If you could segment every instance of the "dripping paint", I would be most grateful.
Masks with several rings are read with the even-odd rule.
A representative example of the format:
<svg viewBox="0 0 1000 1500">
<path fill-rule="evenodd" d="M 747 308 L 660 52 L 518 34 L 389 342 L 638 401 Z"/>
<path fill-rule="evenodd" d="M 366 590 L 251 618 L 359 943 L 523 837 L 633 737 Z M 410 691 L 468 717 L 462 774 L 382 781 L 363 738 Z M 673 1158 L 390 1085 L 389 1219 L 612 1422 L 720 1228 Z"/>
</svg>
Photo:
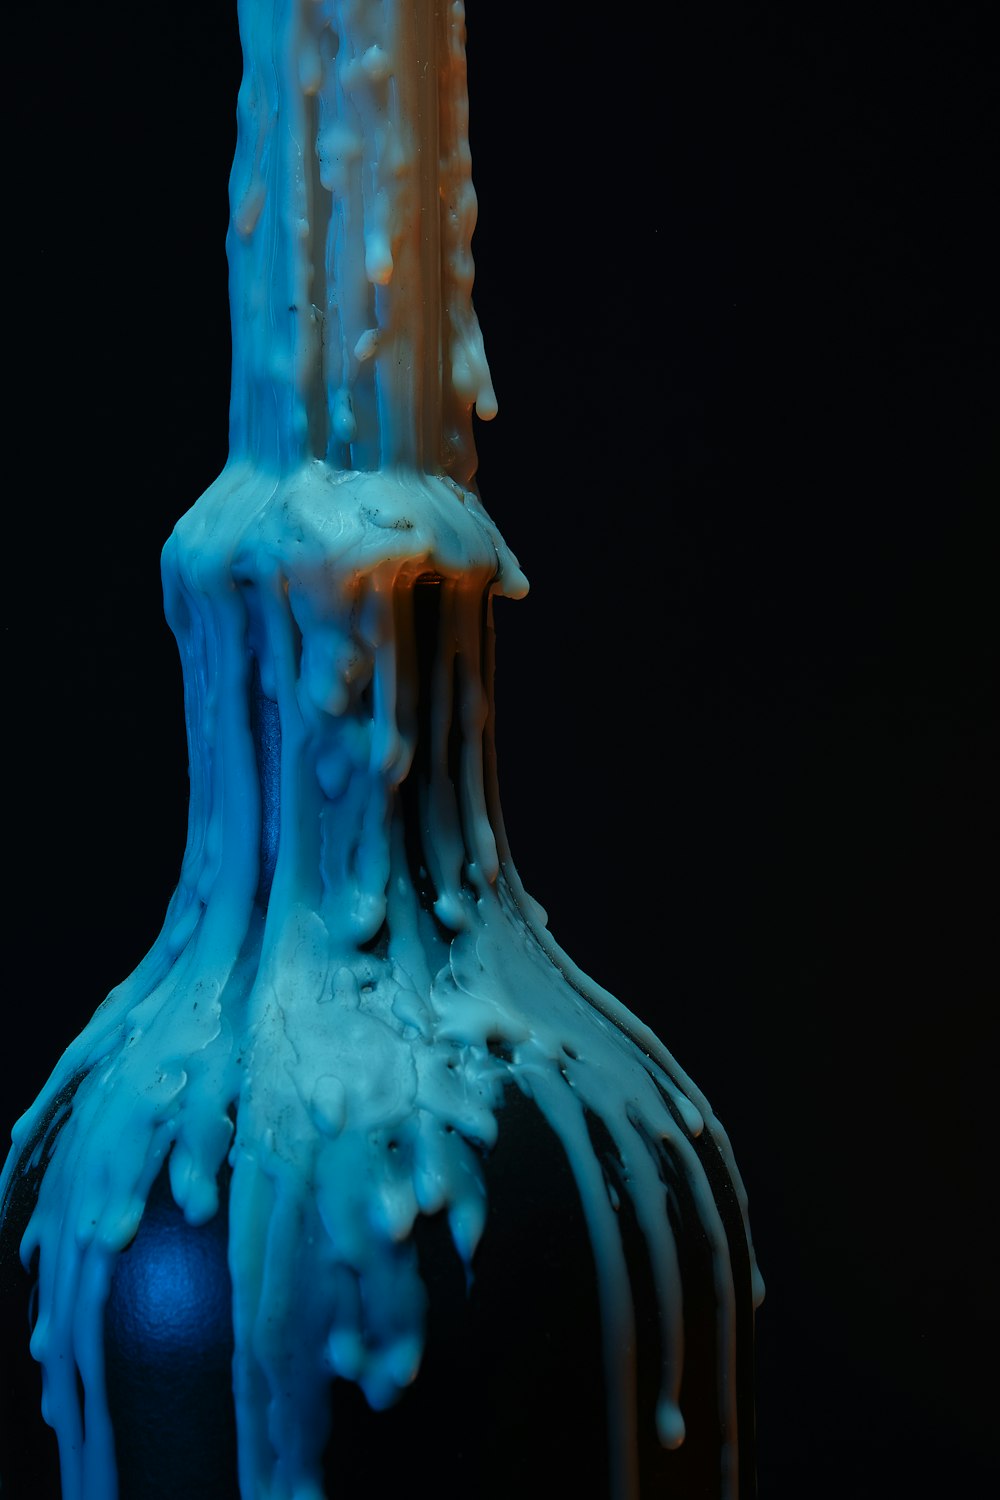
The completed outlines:
<svg viewBox="0 0 1000 1500">
<path fill-rule="evenodd" d="M 389 1407 L 420 1374 L 427 1304 L 411 1233 L 419 1216 L 445 1214 L 456 1254 L 471 1273 L 487 1215 L 483 1162 L 502 1128 L 504 1091 L 512 1088 L 534 1101 L 570 1160 L 591 1240 L 600 1294 L 614 1497 L 634 1494 L 633 1311 L 614 1193 L 629 1194 L 654 1275 L 663 1355 L 656 1423 L 665 1448 L 682 1444 L 683 1306 L 659 1153 L 666 1149 L 686 1181 L 712 1249 L 721 1341 L 733 1339 L 735 1299 L 725 1232 L 692 1140 L 710 1131 L 740 1183 L 723 1130 L 703 1097 L 646 1027 L 571 963 L 519 881 L 504 838 L 492 756 L 492 599 L 523 596 L 528 583 L 477 494 L 470 413 L 497 409 L 472 297 L 475 202 L 468 147 L 463 6 L 351 0 L 240 0 L 244 60 L 228 244 L 234 324 L 230 456 L 223 473 L 177 525 L 163 552 L 164 606 L 182 656 L 191 775 L 188 840 L 180 879 L 153 949 L 72 1044 L 15 1132 L 6 1180 L 31 1142 L 50 1153 L 21 1255 L 39 1268 L 39 1302 L 31 1349 L 44 1374 L 44 1414 L 58 1436 L 64 1496 L 92 1500 L 114 1495 L 115 1453 L 102 1364 L 103 1312 L 117 1258 L 135 1237 L 151 1189 L 165 1163 L 174 1200 L 192 1226 L 218 1214 L 220 1174 L 228 1161 L 235 1395 L 241 1489 L 246 1497 L 321 1494 L 327 1384 L 336 1376 L 357 1383 L 374 1409 Z M 434 590 L 436 626 L 431 666 L 419 690 L 415 648 L 417 598 Z M 605 1129 L 622 1168 L 613 1187 L 590 1142 L 589 1119 Z M 261 713 L 272 723 L 270 771 L 261 760 Z M 719 1391 L 736 1444 L 735 1392 Z"/>
</svg>

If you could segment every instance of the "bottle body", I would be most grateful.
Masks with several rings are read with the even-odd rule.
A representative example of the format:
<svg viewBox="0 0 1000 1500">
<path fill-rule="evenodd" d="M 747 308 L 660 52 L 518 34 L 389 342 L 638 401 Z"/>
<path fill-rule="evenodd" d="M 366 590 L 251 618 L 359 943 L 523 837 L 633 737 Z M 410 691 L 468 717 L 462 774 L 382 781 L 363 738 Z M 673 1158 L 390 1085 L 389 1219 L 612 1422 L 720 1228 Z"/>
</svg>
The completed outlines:
<svg viewBox="0 0 1000 1500">
<path fill-rule="evenodd" d="M 440 1500 L 500 1500 L 515 1489 L 529 1500 L 545 1500 L 555 1491 L 601 1500 L 609 1493 L 609 1433 L 599 1294 L 588 1233 L 574 1181 L 561 1145 L 530 1102 L 516 1091 L 504 1103 L 496 1148 L 485 1170 L 489 1217 L 470 1277 L 455 1251 L 443 1215 L 421 1221 L 414 1229 L 427 1301 L 426 1350 L 419 1375 L 391 1408 L 376 1413 L 353 1383 L 340 1379 L 329 1385 L 329 1430 L 321 1467 L 326 1494 L 365 1493 L 372 1500 L 393 1500 L 403 1488 L 432 1473 Z M 117 1262 L 104 1315 L 104 1357 L 116 1451 L 116 1482 L 121 1500 L 164 1500 L 182 1493 L 194 1500 L 241 1500 L 232 1377 L 232 1285 L 228 1267 L 228 1174 L 224 1174 L 218 1214 L 204 1226 L 188 1226 L 162 1172 L 150 1194 L 139 1232 Z M 730 1447 L 723 1441 L 719 1403 L 719 1313 L 707 1240 L 692 1224 L 679 1237 L 687 1348 L 681 1398 L 689 1432 L 678 1450 L 663 1450 L 654 1427 L 660 1355 L 656 1301 L 639 1234 L 630 1225 L 627 1261 L 637 1312 L 635 1495 L 661 1500 L 708 1500 L 755 1495 L 752 1314 L 737 1328 L 734 1349 L 739 1441 Z M 0 1235 L 5 1248 L 0 1294 L 7 1426 L 0 1469 L 9 1500 L 62 1500 L 56 1437 L 41 1417 L 39 1372 L 27 1349 L 35 1302 L 33 1277 L 10 1254 L 31 1210 L 32 1173 L 23 1172 Z M 722 1157 L 705 1145 L 732 1260 L 739 1308 L 751 1306 L 750 1267 L 739 1204 Z M 735 1457 L 735 1475 L 721 1464 L 726 1452 Z"/>
</svg>

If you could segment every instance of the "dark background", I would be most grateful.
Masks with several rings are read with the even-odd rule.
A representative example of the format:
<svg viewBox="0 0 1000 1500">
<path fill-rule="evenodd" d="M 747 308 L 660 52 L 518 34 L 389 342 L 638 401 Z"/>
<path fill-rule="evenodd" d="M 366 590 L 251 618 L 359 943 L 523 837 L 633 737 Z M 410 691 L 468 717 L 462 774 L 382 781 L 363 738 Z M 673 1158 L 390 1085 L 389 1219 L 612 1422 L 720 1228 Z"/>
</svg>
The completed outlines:
<svg viewBox="0 0 1000 1500">
<path fill-rule="evenodd" d="M 746 1180 L 768 1297 L 758 1319 L 761 1500 L 981 1494 L 996 1468 L 997 1244 L 992 1222 L 995 1071 L 995 660 L 990 646 L 996 566 L 987 523 L 997 492 L 992 120 L 985 5 L 692 4 L 660 8 L 521 7 L 469 0 L 472 141 L 479 202 L 476 297 L 502 413 L 478 432 L 482 495 L 533 582 L 526 602 L 499 605 L 498 719 L 503 802 L 517 866 L 565 949 L 655 1028 L 722 1115 Z M 6 504 L 9 844 L 8 1010 L 24 1033 L 4 1054 L 3 1117 L 26 1108 L 64 1045 L 154 938 L 179 866 L 185 826 L 186 762 L 178 664 L 161 609 L 157 555 L 172 525 L 225 462 L 229 362 L 225 240 L 239 62 L 233 5 L 183 0 L 154 21 L 141 7 L 54 5 L 9 33 L 7 356 L 11 380 Z"/>
</svg>

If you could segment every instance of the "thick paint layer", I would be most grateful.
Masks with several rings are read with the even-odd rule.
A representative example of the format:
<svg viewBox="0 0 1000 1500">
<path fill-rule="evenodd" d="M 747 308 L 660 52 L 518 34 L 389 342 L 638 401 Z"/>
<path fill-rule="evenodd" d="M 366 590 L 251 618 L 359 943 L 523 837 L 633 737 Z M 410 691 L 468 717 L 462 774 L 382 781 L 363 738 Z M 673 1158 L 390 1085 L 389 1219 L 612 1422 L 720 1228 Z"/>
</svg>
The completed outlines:
<svg viewBox="0 0 1000 1500">
<path fill-rule="evenodd" d="M 617 1205 L 628 1194 L 654 1271 L 662 1350 L 658 1434 L 667 1448 L 682 1443 L 683 1301 L 663 1161 L 683 1177 L 714 1255 L 725 1451 L 719 1461 L 735 1496 L 734 1290 L 725 1231 L 691 1138 L 711 1130 L 740 1184 L 724 1135 L 706 1102 L 654 1036 L 560 951 L 513 869 L 503 832 L 492 760 L 492 593 L 521 596 L 528 585 L 472 487 L 471 403 L 492 412 L 492 388 L 470 299 L 474 199 L 468 170 L 462 6 L 342 0 L 244 0 L 240 16 L 246 57 L 230 229 L 234 344 L 231 460 L 220 477 L 177 526 L 163 553 L 165 607 L 182 655 L 191 768 L 190 830 L 181 877 L 155 947 L 67 1050 L 38 1101 L 16 1127 L 7 1177 L 59 1098 L 73 1094 L 42 1134 L 52 1148 L 21 1254 L 39 1262 L 39 1312 L 31 1346 L 44 1371 L 44 1412 L 59 1438 L 65 1500 L 114 1496 L 114 1446 L 103 1375 L 103 1312 L 117 1255 L 130 1243 L 164 1161 L 176 1202 L 193 1225 L 217 1213 L 220 1167 L 231 1161 L 230 1240 L 240 1481 L 244 1497 L 320 1497 L 332 1378 L 355 1380 L 376 1409 L 392 1403 L 420 1371 L 426 1300 L 411 1232 L 418 1216 L 446 1212 L 456 1252 L 470 1270 L 485 1221 L 484 1158 L 501 1127 L 505 1088 L 530 1095 L 567 1151 L 589 1228 L 602 1306 L 614 1497 L 635 1496 L 634 1312 Z M 419 589 L 437 597 L 430 667 L 418 662 L 414 610 Z M 617 1157 L 613 1174 L 593 1148 L 589 1121 L 602 1125 Z"/>
<path fill-rule="evenodd" d="M 476 468 L 469 413 L 474 402 L 481 418 L 494 416 L 496 402 L 472 298 L 471 240 L 477 209 L 468 144 L 464 6 L 454 0 L 403 4 L 379 0 L 243 0 L 239 7 L 245 69 L 239 95 L 237 148 L 230 185 L 232 215 L 229 238 L 234 352 L 230 453 L 269 466 L 291 467 L 308 456 L 325 458 L 337 468 L 368 470 L 396 464 L 450 476 L 466 485 Z"/>
</svg>

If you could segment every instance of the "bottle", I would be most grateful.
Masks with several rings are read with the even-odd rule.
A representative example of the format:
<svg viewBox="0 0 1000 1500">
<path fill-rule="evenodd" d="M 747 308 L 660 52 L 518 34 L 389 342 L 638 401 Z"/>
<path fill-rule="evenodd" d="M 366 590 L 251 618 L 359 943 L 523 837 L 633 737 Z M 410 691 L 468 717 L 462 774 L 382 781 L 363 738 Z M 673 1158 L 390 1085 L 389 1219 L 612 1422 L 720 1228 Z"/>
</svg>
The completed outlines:
<svg viewBox="0 0 1000 1500">
<path fill-rule="evenodd" d="M 493 597 L 523 595 L 527 582 L 476 492 L 470 412 L 496 409 L 471 294 L 474 199 L 467 152 L 463 8 L 424 0 L 241 0 L 244 58 L 229 240 L 233 326 L 230 458 L 220 477 L 178 523 L 163 552 L 164 604 L 183 659 L 191 780 L 188 842 L 179 883 L 154 948 L 70 1046 L 16 1132 L 3 1179 L 6 1304 L 32 1331 L 12 1334 L 18 1434 L 0 1469 L 6 1492 L 79 1498 L 392 1496 L 423 1471 L 439 1497 L 570 1494 L 601 1500 L 727 1500 L 754 1495 L 752 1329 L 759 1289 L 740 1182 L 722 1126 L 662 1044 L 558 947 L 517 875 L 504 834 L 492 743 Z M 43 1398 L 29 1398 L 32 1360 L 42 1369 Z"/>
</svg>

